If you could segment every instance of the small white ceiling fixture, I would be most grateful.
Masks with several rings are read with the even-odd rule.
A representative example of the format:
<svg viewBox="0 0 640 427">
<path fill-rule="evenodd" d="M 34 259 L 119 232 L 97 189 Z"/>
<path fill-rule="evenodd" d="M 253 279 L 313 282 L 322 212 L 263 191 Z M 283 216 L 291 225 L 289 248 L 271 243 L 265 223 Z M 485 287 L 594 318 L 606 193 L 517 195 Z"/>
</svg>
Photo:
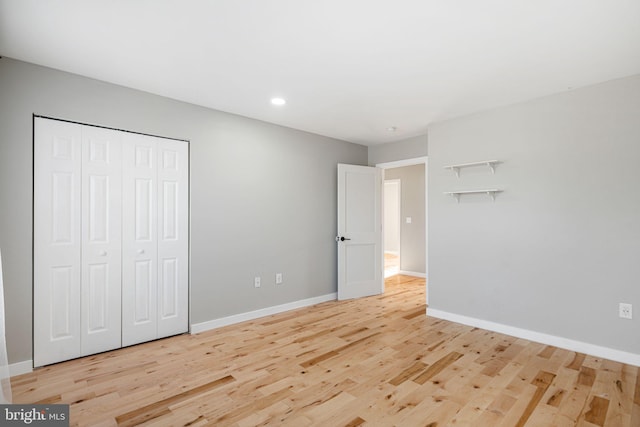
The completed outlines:
<svg viewBox="0 0 640 427">
<path fill-rule="evenodd" d="M 397 131 L 397 127 L 395 126 L 389 126 L 391 127 L 387 127 L 387 131 L 392 132 L 393 132 Z"/>
<path fill-rule="evenodd" d="M 271 99 L 271 104 L 278 106 L 281 106 L 286 104 L 286 100 L 282 98 L 276 97 L 275 97 Z"/>
</svg>

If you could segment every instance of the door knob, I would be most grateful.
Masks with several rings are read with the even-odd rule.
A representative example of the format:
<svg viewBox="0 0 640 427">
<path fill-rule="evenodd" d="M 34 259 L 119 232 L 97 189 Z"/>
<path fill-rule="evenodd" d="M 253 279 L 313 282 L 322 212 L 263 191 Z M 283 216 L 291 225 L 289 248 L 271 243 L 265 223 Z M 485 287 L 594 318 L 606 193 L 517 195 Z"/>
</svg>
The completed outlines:
<svg viewBox="0 0 640 427">
<path fill-rule="evenodd" d="M 143 249 L 139 249 L 138 251 L 137 249 L 137 254 L 144 254 L 144 250 Z"/>
<path fill-rule="evenodd" d="M 101 256 L 105 256 L 107 255 L 107 251 L 103 251 L 105 250 L 101 251 L 100 251 L 99 255 Z"/>
<path fill-rule="evenodd" d="M 338 236 L 335 238 L 336 242 L 340 241 L 351 240 L 350 238 L 346 238 L 343 236 Z"/>
</svg>

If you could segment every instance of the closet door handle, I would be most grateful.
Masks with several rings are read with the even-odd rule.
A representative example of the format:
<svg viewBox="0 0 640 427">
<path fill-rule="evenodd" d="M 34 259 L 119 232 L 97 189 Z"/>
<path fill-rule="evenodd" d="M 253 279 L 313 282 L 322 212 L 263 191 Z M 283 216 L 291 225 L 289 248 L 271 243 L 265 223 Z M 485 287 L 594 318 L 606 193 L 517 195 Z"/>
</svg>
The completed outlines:
<svg viewBox="0 0 640 427">
<path fill-rule="evenodd" d="M 139 255 L 144 254 L 144 250 L 143 249 L 139 249 L 138 251 L 137 249 L 137 254 Z"/>
<path fill-rule="evenodd" d="M 107 255 L 107 251 L 103 251 L 105 250 L 99 252 L 100 257 L 101 256 L 105 256 Z"/>
</svg>

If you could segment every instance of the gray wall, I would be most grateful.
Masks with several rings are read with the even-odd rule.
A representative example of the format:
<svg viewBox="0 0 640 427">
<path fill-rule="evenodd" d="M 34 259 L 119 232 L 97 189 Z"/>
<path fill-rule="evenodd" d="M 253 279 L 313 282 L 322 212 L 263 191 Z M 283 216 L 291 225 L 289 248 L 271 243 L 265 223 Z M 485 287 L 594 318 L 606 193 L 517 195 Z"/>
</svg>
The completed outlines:
<svg viewBox="0 0 640 427">
<path fill-rule="evenodd" d="M 385 179 L 401 179 L 401 223 L 400 237 L 401 247 L 400 270 L 425 274 L 426 250 L 425 221 L 425 168 L 424 164 L 413 165 L 413 166 L 385 169 L 384 173 Z M 406 217 L 412 217 L 411 225 L 406 223 Z"/>
<path fill-rule="evenodd" d="M 381 163 L 417 158 L 427 156 L 428 145 L 426 134 L 396 142 L 373 146 L 369 147 L 368 156 L 368 164 L 372 166 Z"/>
<path fill-rule="evenodd" d="M 32 359 L 32 114 L 37 114 L 157 135 L 190 140 L 191 182 L 191 324 L 252 310 L 336 292 L 336 166 L 337 162 L 367 165 L 366 147 L 256 121 L 9 59 L 3 57 L 0 61 L 0 243 L 3 257 L 9 359 L 12 363 Z M 273 280 L 276 272 L 284 273 L 284 284 L 276 287 Z M 253 276 L 263 277 L 261 289 L 253 288 Z"/>
<path fill-rule="evenodd" d="M 432 125 L 429 131 L 429 301 L 432 308 L 625 351 L 640 354 L 640 316 L 627 320 L 618 318 L 618 302 L 640 305 L 640 77 L 634 76 Z M 442 192 L 460 189 L 475 189 L 494 186 L 505 189 L 493 203 L 487 195 L 462 196 L 459 204 Z M 459 180 L 445 165 L 499 158 L 502 162 L 493 176 L 484 167 L 463 169 Z"/>
</svg>

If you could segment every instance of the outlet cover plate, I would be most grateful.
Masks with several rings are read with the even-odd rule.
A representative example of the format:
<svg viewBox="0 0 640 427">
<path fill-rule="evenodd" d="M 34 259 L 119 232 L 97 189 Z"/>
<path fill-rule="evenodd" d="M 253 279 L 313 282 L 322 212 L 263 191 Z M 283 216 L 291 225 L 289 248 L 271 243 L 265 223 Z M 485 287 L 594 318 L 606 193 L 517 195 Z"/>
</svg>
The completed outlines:
<svg viewBox="0 0 640 427">
<path fill-rule="evenodd" d="M 621 318 L 632 319 L 632 304 L 624 303 L 620 303 L 619 306 L 619 317 Z"/>
</svg>

